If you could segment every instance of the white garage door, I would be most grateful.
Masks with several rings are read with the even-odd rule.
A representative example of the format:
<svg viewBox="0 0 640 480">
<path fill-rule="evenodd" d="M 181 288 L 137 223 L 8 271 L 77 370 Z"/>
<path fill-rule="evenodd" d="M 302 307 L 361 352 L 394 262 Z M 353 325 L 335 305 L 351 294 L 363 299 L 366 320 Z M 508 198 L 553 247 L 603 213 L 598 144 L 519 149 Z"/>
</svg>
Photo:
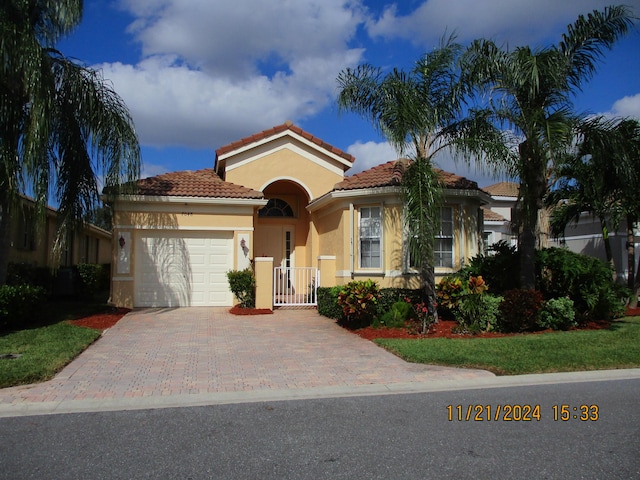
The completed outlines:
<svg viewBox="0 0 640 480">
<path fill-rule="evenodd" d="M 232 306 L 232 296 L 225 273 L 233 268 L 232 242 L 233 232 L 162 232 L 142 232 L 136 239 L 135 272 L 135 293 L 134 304 L 138 307 L 212 306 Z"/>
</svg>

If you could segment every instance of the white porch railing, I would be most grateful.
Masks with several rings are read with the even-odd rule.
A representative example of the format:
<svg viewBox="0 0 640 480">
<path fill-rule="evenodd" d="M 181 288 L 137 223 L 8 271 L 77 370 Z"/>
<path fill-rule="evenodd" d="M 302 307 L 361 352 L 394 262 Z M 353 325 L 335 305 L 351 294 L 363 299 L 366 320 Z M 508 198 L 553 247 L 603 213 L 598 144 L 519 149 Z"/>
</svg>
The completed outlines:
<svg viewBox="0 0 640 480">
<path fill-rule="evenodd" d="M 273 302 L 274 306 L 317 306 L 317 288 L 319 284 L 319 270 L 314 267 L 275 267 L 273 284 L 274 288 L 273 295 Z"/>
</svg>

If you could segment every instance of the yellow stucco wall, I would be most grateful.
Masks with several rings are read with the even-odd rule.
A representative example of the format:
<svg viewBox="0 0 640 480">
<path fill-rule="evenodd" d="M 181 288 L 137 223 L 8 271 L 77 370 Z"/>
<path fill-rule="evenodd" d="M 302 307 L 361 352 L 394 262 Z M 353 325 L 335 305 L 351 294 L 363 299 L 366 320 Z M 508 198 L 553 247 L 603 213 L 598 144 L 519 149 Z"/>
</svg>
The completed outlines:
<svg viewBox="0 0 640 480">
<path fill-rule="evenodd" d="M 294 179 L 310 191 L 311 199 L 319 197 L 332 189 L 335 184 L 343 180 L 342 169 L 338 172 L 327 167 L 310 160 L 297 152 L 285 147 L 263 156 L 233 167 L 227 167 L 225 180 L 257 190 L 261 190 L 266 186 L 279 179 Z"/>
</svg>

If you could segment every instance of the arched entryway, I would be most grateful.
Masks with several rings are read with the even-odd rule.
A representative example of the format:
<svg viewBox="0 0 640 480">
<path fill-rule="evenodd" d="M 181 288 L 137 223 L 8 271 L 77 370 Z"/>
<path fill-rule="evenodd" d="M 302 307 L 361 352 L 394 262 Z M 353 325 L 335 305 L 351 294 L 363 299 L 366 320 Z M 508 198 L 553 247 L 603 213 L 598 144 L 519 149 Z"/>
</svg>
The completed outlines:
<svg viewBox="0 0 640 480">
<path fill-rule="evenodd" d="M 309 198 L 306 191 L 298 184 L 290 180 L 278 180 L 266 186 L 263 192 L 269 203 L 258 211 L 255 221 L 255 241 L 254 251 L 257 256 L 274 257 L 274 266 L 288 267 L 305 266 L 307 255 L 307 240 L 309 236 L 309 212 L 305 209 L 309 202 Z"/>
<path fill-rule="evenodd" d="M 308 292 L 309 283 L 316 283 L 312 273 L 301 270 L 301 267 L 310 267 L 310 215 L 306 208 L 310 200 L 307 191 L 293 180 L 276 180 L 262 190 L 268 203 L 258 211 L 255 220 L 254 249 L 256 256 L 272 257 L 274 268 L 274 303 L 305 303 Z M 282 301 L 286 297 L 291 297 L 286 301 Z"/>
</svg>

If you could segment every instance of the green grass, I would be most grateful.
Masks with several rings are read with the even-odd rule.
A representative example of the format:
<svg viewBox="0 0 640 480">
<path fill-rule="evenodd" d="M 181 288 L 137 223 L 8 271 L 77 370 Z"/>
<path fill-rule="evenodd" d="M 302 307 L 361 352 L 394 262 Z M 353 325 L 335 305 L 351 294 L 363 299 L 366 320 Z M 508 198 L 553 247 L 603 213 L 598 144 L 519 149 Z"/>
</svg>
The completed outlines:
<svg viewBox="0 0 640 480">
<path fill-rule="evenodd" d="M 640 317 L 630 317 L 613 323 L 610 329 L 596 330 L 582 330 L 531 335 L 522 335 L 494 338 L 451 339 L 441 338 L 408 340 L 388 339 L 379 339 L 374 342 L 410 362 L 489 370 L 498 375 L 508 375 L 627 368 L 640 367 Z"/>
<path fill-rule="evenodd" d="M 42 309 L 43 313 L 29 326 L 21 330 L 0 332 L 0 354 L 20 354 L 20 358 L 10 359 L 0 359 L 0 388 L 39 382 L 50 379 L 91 344 L 102 335 L 100 331 L 68 324 L 65 320 L 74 319 L 105 311 L 108 307 L 104 304 L 76 302 L 52 302 Z"/>
</svg>

